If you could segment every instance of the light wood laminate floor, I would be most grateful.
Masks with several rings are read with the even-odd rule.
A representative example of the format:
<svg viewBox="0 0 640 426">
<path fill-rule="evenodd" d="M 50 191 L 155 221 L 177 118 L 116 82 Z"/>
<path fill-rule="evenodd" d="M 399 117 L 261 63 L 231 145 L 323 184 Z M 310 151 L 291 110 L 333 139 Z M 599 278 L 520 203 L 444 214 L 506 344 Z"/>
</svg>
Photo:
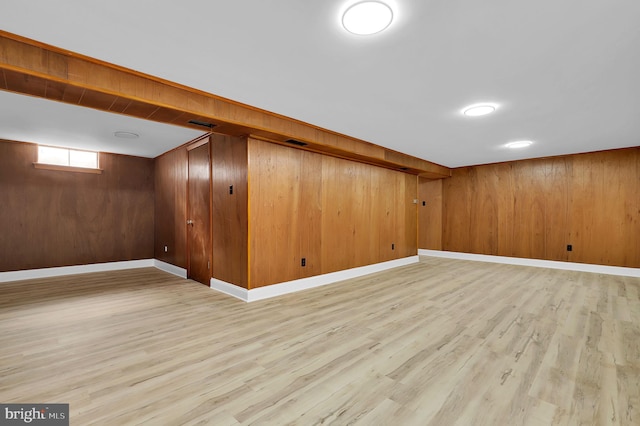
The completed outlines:
<svg viewBox="0 0 640 426">
<path fill-rule="evenodd" d="M 150 268 L 0 284 L 0 402 L 70 403 L 71 425 L 285 424 L 440 425 L 640 425 L 640 279 L 446 259 L 422 258 L 420 263 L 279 298 L 246 304 L 201 285 Z"/>
</svg>

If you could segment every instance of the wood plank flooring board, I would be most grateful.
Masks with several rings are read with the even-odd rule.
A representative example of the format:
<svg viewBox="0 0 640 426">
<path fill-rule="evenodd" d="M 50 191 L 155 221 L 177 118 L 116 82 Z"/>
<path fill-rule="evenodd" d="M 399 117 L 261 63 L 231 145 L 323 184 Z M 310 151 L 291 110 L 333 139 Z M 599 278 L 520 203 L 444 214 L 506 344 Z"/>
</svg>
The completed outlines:
<svg viewBox="0 0 640 426">
<path fill-rule="evenodd" d="M 602 415 L 603 410 L 606 410 L 606 402 L 599 397 L 600 393 L 600 383 L 602 383 L 603 355 L 598 349 L 599 342 L 602 331 L 602 318 L 596 313 L 592 313 L 589 317 L 586 334 L 587 338 L 583 346 L 577 366 L 576 381 L 579 386 L 576 386 L 576 391 L 572 403 L 571 412 L 573 413 L 571 421 L 579 424 L 583 424 L 597 419 L 601 421 L 605 420 Z"/>
<path fill-rule="evenodd" d="M 516 424 L 529 417 L 528 412 L 531 408 L 531 401 L 527 396 L 532 382 L 538 373 L 542 358 L 548 345 L 548 341 L 541 337 L 539 331 L 543 326 L 531 316 L 530 320 L 521 323 L 526 327 L 520 332 L 515 334 L 516 338 L 512 339 L 512 344 L 506 347 L 507 351 L 495 352 L 501 362 L 501 368 L 499 372 L 499 377 L 492 377 L 491 384 L 482 399 L 492 405 L 490 411 L 495 413 L 490 417 L 495 424 L 500 424 L 504 422 Z M 504 395 L 513 395 L 513 398 L 504 398 Z"/>
<path fill-rule="evenodd" d="M 494 424 L 522 424 L 527 420 L 533 417 L 539 406 L 540 400 L 529 397 L 529 389 L 539 369 L 546 346 L 546 342 L 533 339 L 536 331 L 531 331 L 528 337 L 522 341 L 508 354 L 503 355 L 503 367 L 499 381 L 495 381 L 484 396 L 484 400 L 491 401 L 493 405 L 492 410 L 496 413 L 491 417 Z M 512 398 L 504 398 L 504 395 L 512 395 Z"/>
<path fill-rule="evenodd" d="M 352 383 L 341 388 L 321 404 L 317 404 L 301 418 L 312 424 L 368 424 L 362 423 L 369 414 L 387 400 L 386 396 L 393 387 L 395 382 L 387 378 L 366 376 L 358 378 L 354 375 L 352 379 Z M 390 404 L 392 409 L 394 408 L 394 404 Z M 268 424 L 279 424 L 277 423 L 264 423 Z"/>
<path fill-rule="evenodd" d="M 359 344 L 348 345 L 349 351 L 336 351 L 321 359 L 317 359 L 309 363 L 308 367 L 298 370 L 295 377 L 287 378 L 283 380 L 282 376 L 268 381 L 270 386 L 266 386 L 262 383 L 253 383 L 252 388 L 261 391 L 245 398 L 241 403 L 245 407 L 235 414 L 235 418 L 242 422 L 247 421 L 259 413 L 269 409 L 283 400 L 291 397 L 297 393 L 306 390 L 315 382 L 319 380 L 325 380 L 328 376 L 337 375 L 341 365 L 350 367 L 361 361 L 362 353 L 366 349 L 368 342 Z"/>
<path fill-rule="evenodd" d="M 331 374 L 322 375 L 318 384 L 311 383 L 309 387 L 301 388 L 280 401 L 272 407 L 255 414 L 251 422 L 255 421 L 258 424 L 281 424 L 291 421 L 291 412 L 298 408 L 299 404 L 310 409 L 304 411 L 304 415 L 300 420 L 308 421 L 313 418 L 315 411 L 320 419 L 314 419 L 312 423 L 335 416 L 348 423 L 353 415 L 346 415 L 355 411 L 355 418 L 372 409 L 375 404 L 367 403 L 374 393 L 377 400 L 382 401 L 388 392 L 388 388 L 395 385 L 394 381 L 384 377 L 371 370 L 367 363 L 361 362 L 357 357 L 352 364 L 335 369 Z M 357 407 L 364 400 L 364 406 Z M 266 417 L 263 413 L 267 413 Z"/>
<path fill-rule="evenodd" d="M 271 424 L 515 425 L 640 424 L 640 279 L 447 259 L 423 258 L 419 263 L 282 297 L 247 304 L 194 283 L 151 268 L 63 277 L 2 284 L 0 303 L 0 402 L 70 402 L 71 424 L 214 424 L 218 425 Z"/>
<path fill-rule="evenodd" d="M 478 350 L 478 340 L 464 335 L 459 335 L 451 349 L 434 352 L 428 362 L 423 362 L 403 377 L 400 386 L 391 394 L 390 398 L 409 410 L 405 413 L 412 417 L 417 415 L 426 418 L 433 416 L 451 392 L 452 383 L 455 383 L 458 372 L 464 368 L 475 355 Z"/>
</svg>

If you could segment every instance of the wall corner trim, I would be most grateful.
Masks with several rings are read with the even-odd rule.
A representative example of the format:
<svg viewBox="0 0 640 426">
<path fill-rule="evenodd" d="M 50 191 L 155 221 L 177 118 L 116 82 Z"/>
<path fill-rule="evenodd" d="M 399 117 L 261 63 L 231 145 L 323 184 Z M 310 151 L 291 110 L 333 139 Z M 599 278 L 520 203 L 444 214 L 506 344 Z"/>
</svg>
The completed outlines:
<svg viewBox="0 0 640 426">
<path fill-rule="evenodd" d="M 4 272 L 0 272 L 0 283 L 5 282 L 44 278 L 88 273 L 140 268 L 149 267 L 154 267 L 154 259 L 141 259 L 143 260 L 122 261 L 82 265 L 66 266 L 14 271 Z"/>
<path fill-rule="evenodd" d="M 187 273 L 186 269 L 165 262 L 157 259 L 153 259 L 153 266 L 158 269 L 172 274 L 185 279 L 187 278 Z"/>
<path fill-rule="evenodd" d="M 419 262 L 419 255 L 349 269 L 275 284 L 248 290 L 232 284 L 212 278 L 211 281 L 211 288 L 237 298 L 246 302 L 253 302 L 326 285 L 349 279 L 355 278 L 386 270 Z"/>
<path fill-rule="evenodd" d="M 231 296 L 246 302 L 250 301 L 249 300 L 249 290 L 239 286 L 238 286 L 221 280 L 214 278 L 210 278 L 210 288 L 220 292 Z"/>
<path fill-rule="evenodd" d="M 419 249 L 418 254 L 422 256 L 426 256 L 455 259 L 507 264 L 513 265 L 539 267 L 543 268 L 556 269 L 612 275 L 635 277 L 640 277 L 640 268 L 622 267 L 579 263 L 536 259 L 510 257 L 478 254 L 455 252 Z"/>
</svg>

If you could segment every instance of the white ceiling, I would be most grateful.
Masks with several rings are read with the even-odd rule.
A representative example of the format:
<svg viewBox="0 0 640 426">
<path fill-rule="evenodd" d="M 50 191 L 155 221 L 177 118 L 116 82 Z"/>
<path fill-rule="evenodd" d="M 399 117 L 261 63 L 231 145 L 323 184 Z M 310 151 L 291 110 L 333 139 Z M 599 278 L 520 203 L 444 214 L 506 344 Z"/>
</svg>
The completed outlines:
<svg viewBox="0 0 640 426">
<path fill-rule="evenodd" d="M 395 20 L 386 31 L 372 36 L 354 36 L 340 27 L 340 12 L 358 0 L 303 1 L 299 0 L 187 0 L 183 1 L 153 0 L 90 2 L 83 0 L 3 0 L 0 28 L 7 31 L 243 102 L 451 167 L 640 145 L 640 0 L 541 0 L 525 2 L 510 0 L 387 0 L 395 9 Z M 500 104 L 497 113 L 483 118 L 466 118 L 459 112 L 464 106 L 483 101 Z M 534 146 L 518 151 L 503 148 L 504 143 L 521 139 L 535 140 Z"/>
<path fill-rule="evenodd" d="M 205 133 L 186 128 L 173 126 L 121 115 L 108 113 L 88 108 L 8 92 L 0 91 L 0 139 L 13 140 L 48 145 L 108 152 L 153 158 L 195 138 Z M 135 139 L 118 138 L 114 134 L 119 131 L 139 134 L 139 138 Z"/>
</svg>

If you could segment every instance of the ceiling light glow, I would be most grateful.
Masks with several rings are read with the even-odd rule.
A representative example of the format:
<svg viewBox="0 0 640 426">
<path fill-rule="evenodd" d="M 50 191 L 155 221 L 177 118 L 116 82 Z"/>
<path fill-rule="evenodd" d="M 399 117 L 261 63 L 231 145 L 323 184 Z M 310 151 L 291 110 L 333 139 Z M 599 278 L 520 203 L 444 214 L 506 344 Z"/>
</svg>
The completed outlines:
<svg viewBox="0 0 640 426">
<path fill-rule="evenodd" d="M 521 141 L 516 141 L 508 143 L 505 146 L 508 148 L 514 149 L 523 148 L 527 147 L 533 144 L 533 142 L 528 140 L 523 140 Z"/>
<path fill-rule="evenodd" d="M 391 23 L 393 19 L 393 12 L 390 6 L 380 1 L 363 1 L 350 6 L 344 13 L 342 19 L 342 23 L 345 29 L 350 32 L 357 35 L 369 35 L 377 33 L 387 28 Z"/>
<path fill-rule="evenodd" d="M 484 104 L 476 104 L 465 107 L 461 112 L 466 116 L 473 117 L 486 115 L 495 112 L 497 108 L 497 104 L 482 103 Z"/>
</svg>

